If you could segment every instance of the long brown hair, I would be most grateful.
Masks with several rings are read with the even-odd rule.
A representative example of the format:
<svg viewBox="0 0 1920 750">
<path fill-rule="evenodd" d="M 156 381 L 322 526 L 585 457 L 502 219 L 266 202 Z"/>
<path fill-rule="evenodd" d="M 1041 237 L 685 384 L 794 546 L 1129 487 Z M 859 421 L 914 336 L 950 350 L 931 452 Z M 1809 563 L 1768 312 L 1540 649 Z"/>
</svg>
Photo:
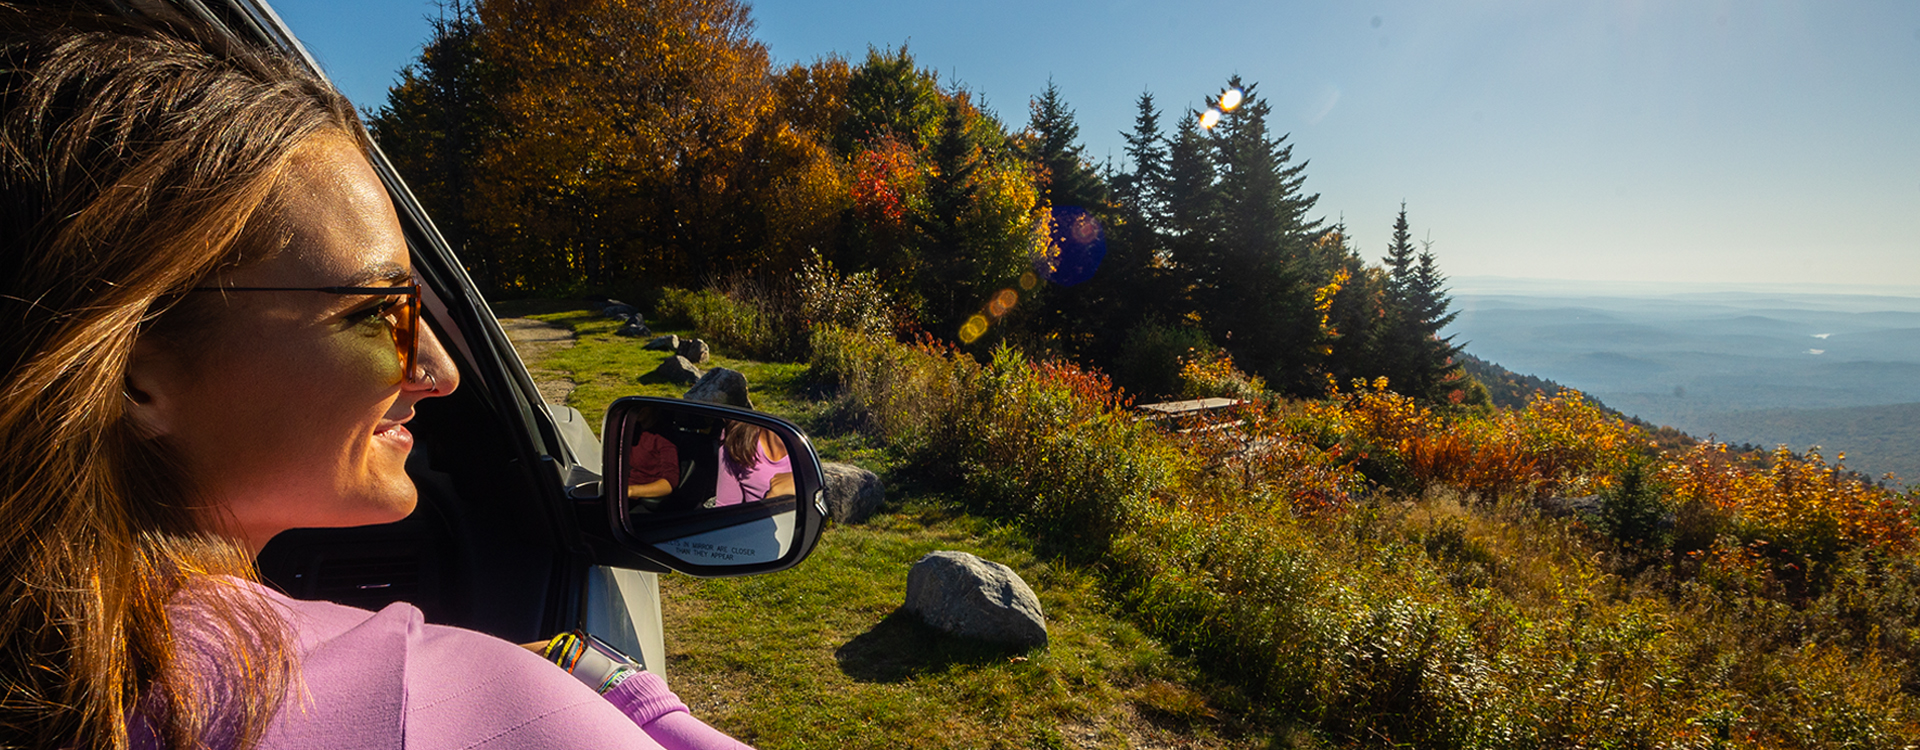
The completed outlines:
<svg viewBox="0 0 1920 750">
<path fill-rule="evenodd" d="M 222 40 L 204 27 L 170 14 L 121 19 L 82 10 L 0 3 L 0 364 L 0 611 L 0 745 L 19 747 L 126 747 L 132 731 L 173 747 L 256 744 L 283 701 L 292 668 L 288 635 L 274 608 L 239 581 L 256 579 L 248 549 L 210 532 L 210 513 L 163 440 L 143 435 L 127 417 L 127 371 L 137 339 L 156 336 L 190 347 L 196 325 L 206 317 L 183 291 L 273 250 L 254 216 L 271 205 L 292 153 L 318 137 L 361 137 L 351 105 L 321 81 L 280 58 Z"/>
</svg>

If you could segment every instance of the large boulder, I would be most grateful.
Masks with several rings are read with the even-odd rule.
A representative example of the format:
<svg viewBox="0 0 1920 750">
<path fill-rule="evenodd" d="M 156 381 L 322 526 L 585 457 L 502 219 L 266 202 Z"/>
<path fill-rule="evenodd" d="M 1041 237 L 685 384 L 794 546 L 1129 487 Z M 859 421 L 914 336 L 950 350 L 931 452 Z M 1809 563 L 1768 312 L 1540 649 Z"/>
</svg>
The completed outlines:
<svg viewBox="0 0 1920 750">
<path fill-rule="evenodd" d="M 910 569 L 904 608 L 934 628 L 961 637 L 1026 647 L 1047 645 L 1045 617 L 1036 596 L 1023 580 L 1007 566 L 959 551 L 936 551 L 924 557 Z"/>
<path fill-rule="evenodd" d="M 680 340 L 678 336 L 673 334 L 656 337 L 644 345 L 643 349 L 676 352 L 680 344 Z"/>
<path fill-rule="evenodd" d="M 754 408 L 748 392 L 748 383 L 743 373 L 724 367 L 717 367 L 707 371 L 684 395 L 682 399 L 733 406 L 748 409 Z"/>
<path fill-rule="evenodd" d="M 841 463 L 823 462 L 821 466 L 825 482 L 826 499 L 829 515 L 839 523 L 858 523 L 872 515 L 884 501 L 884 487 L 879 477 L 873 472 L 858 466 Z"/>
<path fill-rule="evenodd" d="M 701 339 L 687 339 L 681 341 L 675 351 L 679 355 L 696 364 L 703 363 L 708 360 L 710 352 L 708 345 Z"/>
<path fill-rule="evenodd" d="M 684 384 L 691 384 L 697 382 L 702 375 L 701 371 L 685 358 L 677 355 L 666 358 L 655 370 L 641 376 L 641 380 L 651 382 L 668 382 Z"/>
<path fill-rule="evenodd" d="M 653 332 L 646 326 L 642 317 L 637 314 L 629 316 L 625 324 L 616 331 L 617 335 L 629 337 L 643 337 L 652 336 Z"/>
</svg>

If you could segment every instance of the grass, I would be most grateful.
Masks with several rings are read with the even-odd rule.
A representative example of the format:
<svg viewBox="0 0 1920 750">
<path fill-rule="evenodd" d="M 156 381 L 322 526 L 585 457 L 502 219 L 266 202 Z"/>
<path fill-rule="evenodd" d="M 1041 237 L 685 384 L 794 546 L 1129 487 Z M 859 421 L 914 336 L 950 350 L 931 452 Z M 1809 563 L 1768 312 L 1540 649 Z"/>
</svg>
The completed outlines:
<svg viewBox="0 0 1920 750">
<path fill-rule="evenodd" d="M 890 486 L 887 508 L 863 524 L 831 526 L 810 558 L 797 571 L 757 577 L 702 580 L 672 574 L 662 577 L 669 669 L 676 690 L 699 717 L 760 748 L 990 748 L 1263 747 L 1305 739 L 1235 722 L 1245 702 L 1234 689 L 1218 684 L 1125 619 L 1101 593 L 1095 573 L 1037 555 L 1021 531 L 964 512 L 938 489 L 915 485 L 898 476 L 895 455 L 861 432 L 835 429 L 827 407 L 804 381 L 804 364 L 763 363 L 716 352 L 703 369 L 724 365 L 746 374 L 756 406 L 806 427 L 823 459 L 856 463 L 880 473 Z M 934 550 L 962 550 L 1009 565 L 1035 590 L 1048 617 L 1050 644 L 1045 649 L 1016 650 L 944 636 L 901 610 L 909 567 Z M 627 394 L 679 397 L 685 386 L 637 382 L 667 355 L 641 349 L 645 341 L 613 335 L 619 324 L 574 302 L 529 301 L 499 305 L 497 314 L 529 316 L 573 329 L 578 343 L 528 366 L 563 373 L 578 385 L 568 403 L 591 417 Z M 691 330 L 665 329 L 656 333 L 698 336 Z"/>
</svg>

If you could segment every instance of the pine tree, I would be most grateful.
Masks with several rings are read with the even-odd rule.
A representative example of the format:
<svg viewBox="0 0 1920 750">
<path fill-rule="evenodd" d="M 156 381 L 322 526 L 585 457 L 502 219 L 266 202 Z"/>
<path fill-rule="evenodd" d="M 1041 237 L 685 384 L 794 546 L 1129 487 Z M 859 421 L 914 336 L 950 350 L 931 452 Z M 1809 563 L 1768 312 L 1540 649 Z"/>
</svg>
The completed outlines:
<svg viewBox="0 0 1920 750">
<path fill-rule="evenodd" d="M 390 89 L 387 102 L 369 118 L 369 125 L 378 143 L 422 203 L 445 238 L 483 290 L 496 291 L 497 264 L 490 243 L 475 236 L 478 228 L 469 216 L 468 196 L 474 191 L 481 155 L 499 135 L 499 115 L 490 96 L 497 88 L 498 74 L 483 56 L 478 38 L 484 33 L 473 5 L 456 0 L 442 7 L 442 15 L 431 21 L 432 33 L 417 62 L 401 70 L 401 81 Z"/>
<path fill-rule="evenodd" d="M 1134 130 L 1122 133 L 1131 170 L 1114 176 L 1114 192 L 1119 204 L 1128 212 L 1129 217 L 1155 233 L 1164 232 L 1166 221 L 1166 195 L 1168 179 L 1168 146 L 1159 124 L 1160 114 L 1150 93 L 1143 93 L 1138 100 Z"/>
<path fill-rule="evenodd" d="M 917 275 L 918 294 L 926 301 L 937 329 L 956 328 L 975 303 L 991 290 L 975 288 L 973 275 L 967 268 L 971 239 L 965 218 L 974 203 L 976 191 L 977 152 L 964 102 L 957 97 L 946 101 L 937 139 L 930 150 L 932 173 L 927 182 L 927 210 L 914 218 L 923 240 L 919 253 L 923 267 Z"/>
<path fill-rule="evenodd" d="M 1446 400 L 1462 373 L 1454 360 L 1462 347 L 1451 343 L 1452 337 L 1441 338 L 1438 334 L 1458 316 L 1447 310 L 1451 303 L 1429 242 L 1415 254 L 1404 203 L 1394 223 L 1392 239 L 1384 263 L 1388 273 L 1385 298 L 1385 321 L 1373 351 L 1394 391 L 1425 400 Z"/>
<path fill-rule="evenodd" d="M 1320 235 L 1319 221 L 1306 219 L 1318 196 L 1302 194 L 1305 163 L 1293 164 L 1285 135 L 1271 136 L 1267 127 L 1270 105 L 1256 96 L 1255 87 L 1234 76 L 1227 87 L 1243 92 L 1243 102 L 1217 124 L 1210 139 L 1219 163 L 1217 237 L 1200 256 L 1203 267 L 1193 269 L 1198 285 L 1196 300 L 1212 334 L 1246 367 L 1277 387 L 1302 395 L 1318 393 L 1325 385 L 1319 370 L 1327 348 L 1313 294 L 1326 280 L 1318 278 L 1307 251 Z"/>
<path fill-rule="evenodd" d="M 1067 105 L 1055 84 L 1050 80 L 1044 93 L 1030 103 L 1029 135 L 1025 149 L 1027 158 L 1045 169 L 1043 197 L 1049 206 L 1078 206 L 1091 210 L 1103 208 L 1107 201 L 1107 187 L 1084 157 L 1084 147 L 1078 143 L 1078 130 L 1074 113 Z"/>
<path fill-rule="evenodd" d="M 918 68 L 906 45 L 896 50 L 869 49 L 865 62 L 853 72 L 847 84 L 847 114 L 836 137 L 836 146 L 841 154 L 850 154 L 863 143 L 889 134 L 917 151 L 926 148 L 939 136 L 941 120 L 944 116 L 943 102 L 934 74 Z"/>
</svg>

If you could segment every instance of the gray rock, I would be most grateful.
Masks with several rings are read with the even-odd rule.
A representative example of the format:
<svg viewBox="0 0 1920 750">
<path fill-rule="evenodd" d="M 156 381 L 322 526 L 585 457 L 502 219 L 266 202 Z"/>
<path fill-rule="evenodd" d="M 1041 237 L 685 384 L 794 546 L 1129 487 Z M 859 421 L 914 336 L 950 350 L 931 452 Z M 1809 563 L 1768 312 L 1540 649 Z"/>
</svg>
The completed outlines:
<svg viewBox="0 0 1920 750">
<path fill-rule="evenodd" d="M 642 376 L 641 381 L 661 381 L 685 384 L 691 384 L 697 382 L 702 375 L 701 371 L 685 358 L 675 355 L 666 359 L 654 370 Z"/>
<path fill-rule="evenodd" d="M 871 471 L 851 464 L 825 462 L 821 464 L 825 481 L 826 499 L 829 515 L 839 523 L 858 523 L 872 515 L 884 501 L 884 487 L 879 477 Z"/>
<path fill-rule="evenodd" d="M 611 318 L 621 318 L 638 314 L 639 310 L 633 306 L 622 303 L 616 300 L 610 300 L 606 306 L 602 308 L 600 312 L 603 316 Z"/>
<path fill-rule="evenodd" d="M 645 324 L 641 316 L 636 314 L 629 317 L 624 325 L 616 331 L 616 335 L 631 337 L 643 337 L 650 336 L 654 333 Z"/>
<path fill-rule="evenodd" d="M 1020 577 L 1005 565 L 981 559 L 972 554 L 954 551 L 936 551 L 922 558 L 910 570 L 904 608 L 916 614 L 930 626 L 956 636 L 1021 646 L 1045 646 L 1047 642 L 1045 618 L 1036 596 Z"/>
<path fill-rule="evenodd" d="M 748 382 L 743 374 L 725 367 L 717 367 L 707 371 L 684 395 L 682 399 L 734 406 L 749 409 L 754 409 L 748 391 Z"/>
<path fill-rule="evenodd" d="M 679 355 L 697 364 L 706 362 L 709 358 L 710 351 L 708 346 L 702 339 L 688 339 L 680 342 L 676 350 Z"/>
<path fill-rule="evenodd" d="M 652 339 L 642 349 L 651 350 L 668 351 L 672 352 L 677 350 L 681 341 L 678 336 L 673 334 L 669 334 Z"/>
</svg>

